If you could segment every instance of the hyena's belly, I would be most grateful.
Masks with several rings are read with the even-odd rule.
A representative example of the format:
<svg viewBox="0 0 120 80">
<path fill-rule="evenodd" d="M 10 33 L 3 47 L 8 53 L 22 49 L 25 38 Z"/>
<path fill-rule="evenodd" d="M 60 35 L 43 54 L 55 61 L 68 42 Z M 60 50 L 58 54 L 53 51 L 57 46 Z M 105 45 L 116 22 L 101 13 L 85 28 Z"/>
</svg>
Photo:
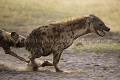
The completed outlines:
<svg viewBox="0 0 120 80">
<path fill-rule="evenodd" d="M 52 52 L 53 54 L 53 44 L 54 44 L 52 40 L 50 41 L 51 40 L 47 41 L 43 41 L 41 46 L 43 51 L 42 57 L 43 56 L 47 56 L 51 54 Z"/>
</svg>

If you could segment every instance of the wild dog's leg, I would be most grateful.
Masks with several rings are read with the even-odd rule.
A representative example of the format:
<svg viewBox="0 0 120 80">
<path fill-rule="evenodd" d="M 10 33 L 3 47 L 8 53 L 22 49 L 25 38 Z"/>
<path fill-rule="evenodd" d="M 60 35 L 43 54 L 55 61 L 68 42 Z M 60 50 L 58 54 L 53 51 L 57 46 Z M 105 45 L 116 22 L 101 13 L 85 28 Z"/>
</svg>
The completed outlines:
<svg viewBox="0 0 120 80">
<path fill-rule="evenodd" d="M 7 52 L 5 52 L 5 53 L 13 56 L 17 58 L 22 61 L 29 63 L 30 61 L 27 60 L 20 56 L 19 56 L 13 52 L 11 51 Z"/>
<path fill-rule="evenodd" d="M 53 55 L 53 64 L 55 68 L 56 72 L 63 72 L 63 71 L 59 69 L 57 65 L 60 59 L 62 52 L 54 52 Z"/>
<path fill-rule="evenodd" d="M 36 57 L 32 55 L 31 54 L 28 58 L 30 59 L 30 63 L 27 65 L 33 68 L 32 69 L 33 71 L 37 71 L 38 70 L 38 66 L 36 62 L 35 63 L 35 59 Z"/>
<path fill-rule="evenodd" d="M 22 61 L 29 63 L 29 61 L 28 61 L 22 57 L 19 56 L 15 53 L 10 50 L 10 47 L 3 47 L 4 51 L 5 49 L 5 54 L 8 54 L 13 56 L 17 58 Z"/>
</svg>

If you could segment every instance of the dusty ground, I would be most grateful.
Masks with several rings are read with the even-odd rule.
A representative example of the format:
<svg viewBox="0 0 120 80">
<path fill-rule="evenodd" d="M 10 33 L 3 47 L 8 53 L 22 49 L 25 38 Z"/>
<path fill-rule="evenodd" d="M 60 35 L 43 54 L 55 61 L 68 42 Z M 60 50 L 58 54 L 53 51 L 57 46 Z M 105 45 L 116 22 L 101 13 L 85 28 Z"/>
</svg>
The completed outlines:
<svg viewBox="0 0 120 80">
<path fill-rule="evenodd" d="M 116 51 L 112 50 L 103 52 L 105 53 L 95 52 L 88 53 L 86 52 L 80 52 L 75 50 L 69 49 L 65 50 L 60 61 L 59 66 L 64 72 L 62 73 L 56 73 L 53 67 L 41 67 L 40 66 L 39 71 L 34 72 L 32 71 L 28 71 L 24 68 L 26 68 L 26 63 L 22 62 L 15 58 L 8 55 L 4 54 L 3 50 L 0 47 L 0 80 L 120 80 L 120 50 Z M 23 49 L 11 49 L 15 52 L 27 59 L 28 53 L 26 50 L 22 48 Z M 43 57 L 36 60 L 39 63 L 45 60 L 52 60 L 52 55 L 51 55 L 47 57 Z"/>
</svg>

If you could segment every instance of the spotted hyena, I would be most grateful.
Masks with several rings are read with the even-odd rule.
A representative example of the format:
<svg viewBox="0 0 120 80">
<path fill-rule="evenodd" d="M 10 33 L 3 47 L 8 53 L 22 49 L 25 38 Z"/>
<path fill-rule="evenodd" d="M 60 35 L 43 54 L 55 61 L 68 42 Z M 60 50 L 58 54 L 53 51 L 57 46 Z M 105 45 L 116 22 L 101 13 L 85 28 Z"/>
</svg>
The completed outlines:
<svg viewBox="0 0 120 80">
<path fill-rule="evenodd" d="M 11 32 L 11 33 L 6 31 L 2 29 L 0 29 L 0 48 L 1 46 L 4 50 L 6 55 L 7 54 L 11 55 L 19 59 L 28 63 L 30 61 L 25 60 L 24 58 L 19 56 L 15 53 L 10 50 L 10 47 L 14 47 L 19 48 L 24 47 L 24 43 L 25 37 L 22 36 L 17 34 L 16 32 Z"/>
<path fill-rule="evenodd" d="M 61 72 L 57 65 L 60 59 L 62 52 L 67 48 L 72 45 L 73 41 L 80 37 L 81 36 L 90 33 L 95 33 L 100 36 L 103 37 L 105 35 L 105 31 L 109 31 L 111 29 L 109 28 L 108 28 L 100 18 L 94 15 L 91 15 L 80 18 L 81 17 L 66 20 L 61 22 L 58 22 L 42 26 L 33 30 L 29 35 L 25 41 L 25 45 L 26 49 L 30 52 L 31 56 L 29 56 L 30 62 L 29 66 L 30 65 L 31 65 L 33 70 L 37 70 L 38 68 L 38 67 L 35 61 L 35 58 L 38 58 L 42 56 L 47 56 L 51 54 L 52 52 L 53 56 L 53 65 L 55 68 L 56 72 Z"/>
</svg>

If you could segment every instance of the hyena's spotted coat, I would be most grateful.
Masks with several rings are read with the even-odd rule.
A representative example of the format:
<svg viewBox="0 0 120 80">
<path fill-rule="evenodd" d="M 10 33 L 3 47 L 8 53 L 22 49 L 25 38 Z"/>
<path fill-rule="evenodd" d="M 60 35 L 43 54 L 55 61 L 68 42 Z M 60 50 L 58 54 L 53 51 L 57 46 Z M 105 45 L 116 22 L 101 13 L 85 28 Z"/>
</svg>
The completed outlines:
<svg viewBox="0 0 120 80">
<path fill-rule="evenodd" d="M 102 21 L 101 19 L 96 16 L 92 15 L 89 15 L 89 16 L 81 18 L 76 18 L 68 20 L 61 22 L 51 24 L 43 26 L 40 27 L 32 31 L 29 35 L 25 42 L 26 49 L 31 53 L 31 56 L 29 57 L 31 62 L 31 64 L 34 70 L 37 70 L 37 65 L 34 60 L 36 58 L 38 58 L 42 56 L 47 56 L 51 54 L 52 52 L 53 54 L 53 65 L 55 68 L 57 72 L 59 72 L 61 71 L 57 66 L 58 63 L 61 55 L 64 49 L 68 48 L 71 44 L 72 46 L 73 41 L 79 37 L 86 34 L 94 32 L 95 33 L 101 36 L 103 36 L 105 35 L 104 31 L 108 31 L 111 30 L 107 27 L 105 25 Z"/>
</svg>

